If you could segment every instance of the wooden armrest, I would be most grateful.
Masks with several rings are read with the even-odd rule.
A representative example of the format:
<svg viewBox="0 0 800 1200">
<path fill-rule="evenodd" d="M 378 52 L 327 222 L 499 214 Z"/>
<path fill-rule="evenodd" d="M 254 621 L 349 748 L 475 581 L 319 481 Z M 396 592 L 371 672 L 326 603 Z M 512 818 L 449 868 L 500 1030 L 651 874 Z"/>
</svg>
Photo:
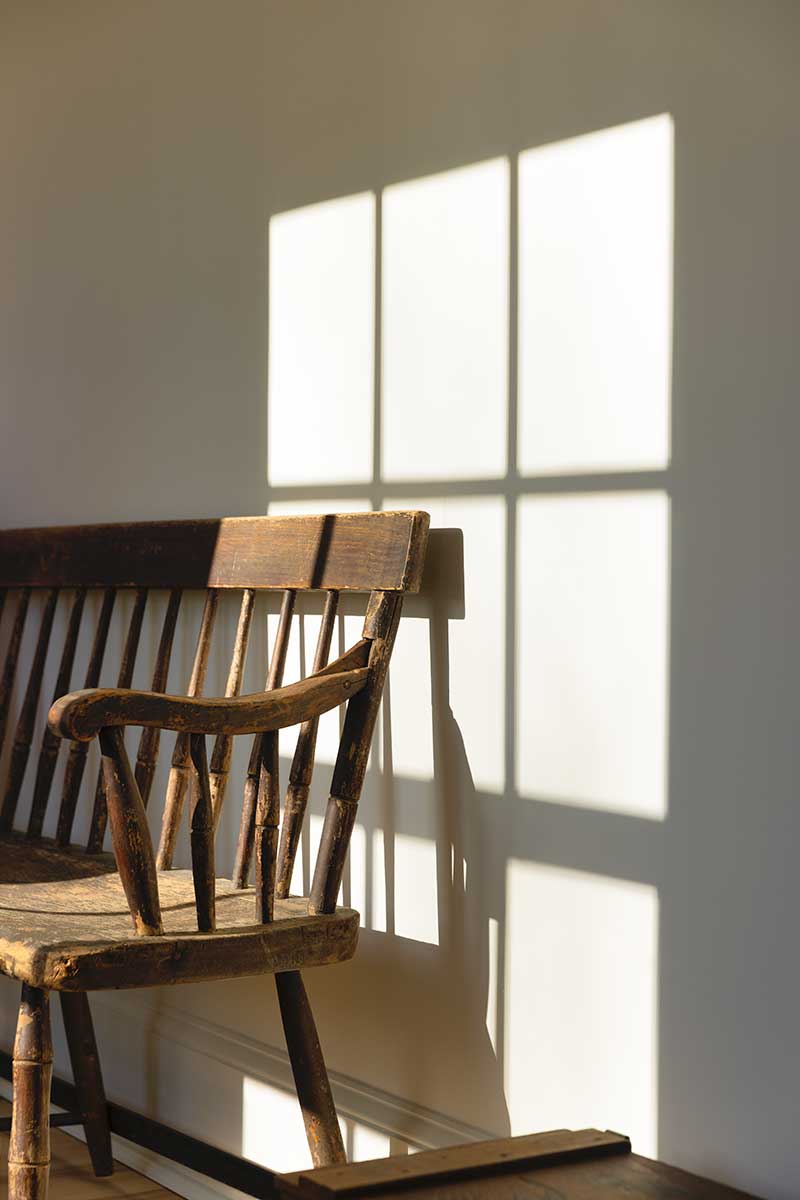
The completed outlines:
<svg viewBox="0 0 800 1200">
<path fill-rule="evenodd" d="M 367 666 L 349 670 L 321 672 L 291 685 L 242 697 L 202 699 L 125 689 L 88 689 L 74 692 L 57 700 L 50 709 L 48 723 L 50 730 L 59 737 L 88 742 L 103 728 L 111 726 L 150 726 L 162 729 L 201 734 L 244 734 L 270 731 L 297 724 L 318 716 L 348 700 L 365 686 L 369 673 Z"/>
</svg>

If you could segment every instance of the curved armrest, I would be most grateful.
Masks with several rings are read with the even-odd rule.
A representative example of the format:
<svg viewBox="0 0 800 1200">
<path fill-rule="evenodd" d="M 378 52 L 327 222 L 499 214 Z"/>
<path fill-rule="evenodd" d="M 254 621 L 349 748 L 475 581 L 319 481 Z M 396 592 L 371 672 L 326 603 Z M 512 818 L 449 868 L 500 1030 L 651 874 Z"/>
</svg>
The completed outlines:
<svg viewBox="0 0 800 1200">
<path fill-rule="evenodd" d="M 322 672 L 282 688 L 236 698 L 203 699 L 124 689 L 88 689 L 74 692 L 57 700 L 49 710 L 48 725 L 54 735 L 79 741 L 89 741 L 103 728 L 111 726 L 150 726 L 162 729 L 201 734 L 243 734 L 264 732 L 294 725 L 318 716 L 348 700 L 365 686 L 369 673 L 367 666 L 354 669 Z"/>
</svg>

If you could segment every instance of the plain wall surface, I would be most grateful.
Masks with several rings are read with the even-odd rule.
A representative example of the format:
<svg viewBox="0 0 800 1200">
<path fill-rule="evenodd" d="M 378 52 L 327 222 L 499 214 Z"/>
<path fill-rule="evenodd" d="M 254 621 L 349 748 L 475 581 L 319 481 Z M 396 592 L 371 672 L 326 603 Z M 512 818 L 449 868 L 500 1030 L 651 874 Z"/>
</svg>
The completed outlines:
<svg viewBox="0 0 800 1200">
<path fill-rule="evenodd" d="M 464 531 L 465 611 L 410 614 L 356 836 L 349 888 L 364 913 L 363 941 L 353 964 L 308 975 L 328 1062 L 349 1105 L 351 1149 L 360 1156 L 473 1131 L 504 1133 L 582 1123 L 630 1131 L 635 1148 L 775 1200 L 800 1193 L 796 927 L 798 595 L 797 215 L 800 9 L 792 2 L 614 0 L 259 3 L 0 0 L 0 525 L 259 513 L 278 507 L 419 506 Z M 281 1167 L 300 1165 L 303 1131 L 282 1085 L 281 1032 L 269 979 L 104 998 L 95 1006 L 110 1095 L 192 1132 Z M 596 228 L 559 198 L 587 194 L 595 164 L 660 184 L 616 226 L 613 194 Z M 628 298 L 625 260 L 594 255 L 610 227 L 640 265 L 657 228 L 670 234 Z M 663 325 L 638 369 L 618 373 L 635 312 Z M 3 1040 L 12 1038 L 16 986 L 1 989 Z M 656 139 L 571 142 L 616 128 Z M 594 433 L 570 463 L 570 432 L 586 420 Z M 649 221 L 636 257 L 625 232 L 642 212 Z M 581 249 L 568 278 L 552 246 Z M 635 436 L 611 435 L 632 428 L 641 402 L 654 414 Z M 581 417 L 595 377 L 613 380 Z M 193 641 L 187 636 L 174 665 L 177 688 Z M 657 276 L 659 303 L 637 303 Z M 537 356 L 536 329 L 553 318 Z"/>
</svg>

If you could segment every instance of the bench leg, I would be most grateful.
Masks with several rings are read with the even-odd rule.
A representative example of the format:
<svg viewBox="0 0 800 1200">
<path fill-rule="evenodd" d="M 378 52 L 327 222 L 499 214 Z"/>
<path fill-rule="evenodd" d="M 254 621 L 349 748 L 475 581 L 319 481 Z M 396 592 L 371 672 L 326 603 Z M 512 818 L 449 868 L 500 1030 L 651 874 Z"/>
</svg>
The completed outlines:
<svg viewBox="0 0 800 1200">
<path fill-rule="evenodd" d="M 8 1160 L 9 1200 L 47 1200 L 50 1153 L 49 1108 L 53 1058 L 48 993 L 42 990 L 23 985 L 13 1057 L 13 1108 Z"/>
<path fill-rule="evenodd" d="M 307 1138 L 314 1165 L 320 1166 L 346 1162 L 346 1155 L 317 1031 L 305 988 L 299 971 L 276 973 L 275 978 L 283 1026 L 298 1097 L 305 1125 Z"/>
<path fill-rule="evenodd" d="M 88 997 L 85 992 L 60 992 L 60 998 L 68 1046 L 78 1100 L 89 1151 L 95 1175 L 100 1177 L 112 1175 L 114 1168 L 112 1155 L 107 1105 Z"/>
</svg>

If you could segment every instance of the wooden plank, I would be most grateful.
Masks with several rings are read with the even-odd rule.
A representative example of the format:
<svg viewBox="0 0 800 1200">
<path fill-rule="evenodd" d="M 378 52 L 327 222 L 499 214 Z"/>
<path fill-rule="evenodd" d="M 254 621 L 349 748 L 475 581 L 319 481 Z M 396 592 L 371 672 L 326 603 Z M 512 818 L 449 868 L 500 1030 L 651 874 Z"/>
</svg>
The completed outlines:
<svg viewBox="0 0 800 1200">
<path fill-rule="evenodd" d="M 0 586 L 139 586 L 155 588 L 226 588 L 379 590 L 417 591 L 420 582 L 429 522 L 428 514 L 415 511 L 280 517 L 247 517 L 197 521 L 177 521 L 12 530 L 0 531 Z"/>
<path fill-rule="evenodd" d="M 630 1140 L 622 1135 L 594 1130 L 558 1130 L 550 1132 L 462 1145 L 402 1157 L 398 1156 L 339 1166 L 323 1167 L 310 1172 L 302 1172 L 286 1177 L 296 1190 L 293 1194 L 312 1200 L 339 1200 L 352 1196 L 381 1195 L 388 1190 L 413 1186 L 436 1180 L 449 1182 L 459 1178 L 474 1178 L 514 1169 L 520 1171 L 533 1165 L 591 1155 L 630 1153 Z"/>
</svg>

